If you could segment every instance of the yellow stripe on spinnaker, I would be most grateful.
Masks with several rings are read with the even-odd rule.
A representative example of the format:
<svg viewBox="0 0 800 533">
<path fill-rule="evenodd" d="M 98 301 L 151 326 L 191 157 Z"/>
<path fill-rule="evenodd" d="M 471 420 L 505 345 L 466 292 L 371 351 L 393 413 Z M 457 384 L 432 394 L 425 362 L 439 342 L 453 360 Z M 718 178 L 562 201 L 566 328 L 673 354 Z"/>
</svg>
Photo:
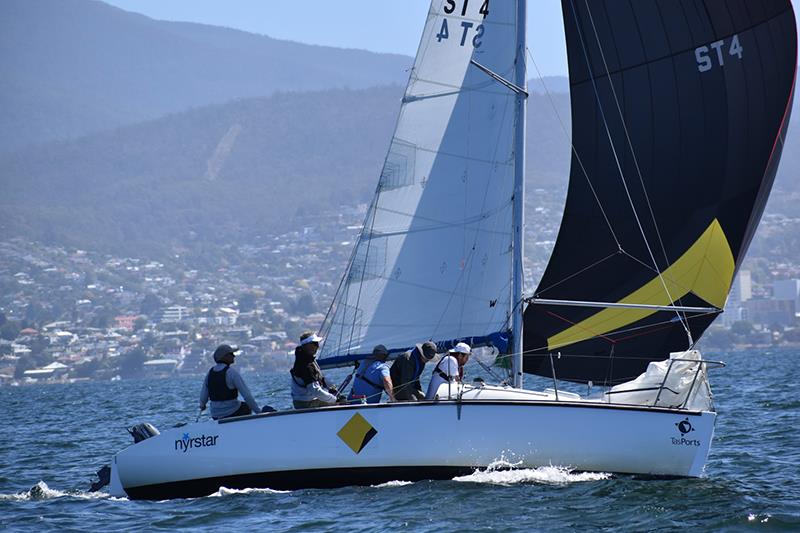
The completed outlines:
<svg viewBox="0 0 800 533">
<path fill-rule="evenodd" d="M 735 262 L 729 243 L 718 220 L 714 219 L 703 233 L 684 254 L 662 273 L 661 278 L 657 276 L 640 288 L 621 299 L 618 303 L 640 304 L 664 306 L 673 304 L 670 298 L 674 301 L 692 293 L 710 304 L 719 308 L 723 308 L 733 280 Z M 611 332 L 634 323 L 655 313 L 655 310 L 639 309 L 609 308 L 601 311 L 553 336 L 548 339 L 548 350 L 553 350 Z"/>
</svg>

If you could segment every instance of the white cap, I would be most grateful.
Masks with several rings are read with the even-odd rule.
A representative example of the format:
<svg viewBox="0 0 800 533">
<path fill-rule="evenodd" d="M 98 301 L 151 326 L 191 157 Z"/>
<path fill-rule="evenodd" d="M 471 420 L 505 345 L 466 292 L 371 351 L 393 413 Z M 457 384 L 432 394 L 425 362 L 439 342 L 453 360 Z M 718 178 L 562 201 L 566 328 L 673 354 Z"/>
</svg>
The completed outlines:
<svg viewBox="0 0 800 533">
<path fill-rule="evenodd" d="M 451 353 L 456 353 L 467 354 L 467 355 L 471 354 L 471 349 L 469 345 L 463 342 L 460 342 L 448 351 Z"/>
<path fill-rule="evenodd" d="M 302 339 L 301 338 L 300 345 L 305 345 L 309 343 L 319 343 L 324 339 L 316 334 L 312 334 L 307 337 Z"/>
</svg>

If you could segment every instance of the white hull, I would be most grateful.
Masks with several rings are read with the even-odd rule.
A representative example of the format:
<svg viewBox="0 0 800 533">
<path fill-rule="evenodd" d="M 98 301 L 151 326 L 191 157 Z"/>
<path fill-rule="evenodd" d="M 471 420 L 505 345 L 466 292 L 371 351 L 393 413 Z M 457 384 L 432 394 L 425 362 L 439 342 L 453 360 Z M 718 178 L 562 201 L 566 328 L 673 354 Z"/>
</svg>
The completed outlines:
<svg viewBox="0 0 800 533">
<path fill-rule="evenodd" d="M 111 491 L 113 495 L 140 498 L 192 497 L 212 493 L 222 486 L 234 488 L 259 487 L 286 489 L 380 483 L 391 480 L 447 479 L 482 468 L 502 458 L 520 467 L 565 466 L 576 470 L 663 476 L 699 476 L 703 470 L 713 433 L 715 413 L 582 402 L 526 399 L 545 394 L 505 389 L 515 399 L 450 401 L 330 407 L 316 410 L 290 411 L 192 424 L 167 431 L 122 450 L 113 458 Z"/>
</svg>

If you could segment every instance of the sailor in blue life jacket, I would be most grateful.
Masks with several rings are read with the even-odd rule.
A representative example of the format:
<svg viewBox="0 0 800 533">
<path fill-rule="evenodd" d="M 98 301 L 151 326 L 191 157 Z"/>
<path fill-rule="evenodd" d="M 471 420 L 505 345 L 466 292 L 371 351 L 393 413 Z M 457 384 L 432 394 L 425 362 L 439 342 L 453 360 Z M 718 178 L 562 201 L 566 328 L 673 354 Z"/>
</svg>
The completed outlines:
<svg viewBox="0 0 800 533">
<path fill-rule="evenodd" d="M 210 369 L 203 383 L 200 396 L 200 411 L 205 410 L 206 404 L 210 398 L 210 411 L 212 418 L 216 420 L 229 417 L 247 415 L 261 411 L 252 394 L 239 373 L 230 366 L 234 363 L 235 353 L 239 349 L 223 343 L 215 351 L 213 355 L 216 365 Z M 238 398 L 240 394 L 246 402 L 241 402 Z"/>
<path fill-rule="evenodd" d="M 348 403 L 359 403 L 363 397 L 369 405 L 380 403 L 382 392 L 386 392 L 390 402 L 395 402 L 389 365 L 385 362 L 390 354 L 384 345 L 378 345 L 373 348 L 372 356 L 359 362 L 352 388 L 348 398 Z"/>
<path fill-rule="evenodd" d="M 437 353 L 436 343 L 429 341 L 422 344 L 417 344 L 414 349 L 408 351 L 398 356 L 391 366 L 390 372 L 395 400 L 400 401 L 412 401 L 425 399 L 419 379 L 427 362 L 433 359 Z"/>
<path fill-rule="evenodd" d="M 339 401 L 337 388 L 328 385 L 315 358 L 322 338 L 311 332 L 304 332 L 300 338 L 300 343 L 295 350 L 295 363 L 290 371 L 291 379 L 291 392 L 294 409 L 316 408 L 335 404 Z"/>
<path fill-rule="evenodd" d="M 463 378 L 464 366 L 468 361 L 471 354 L 471 348 L 467 343 L 460 342 L 450 349 L 445 357 L 442 358 L 433 370 L 431 380 L 427 389 L 426 400 L 432 400 L 437 399 L 437 393 L 442 385 L 446 383 L 450 384 L 463 382 Z M 449 396 L 449 392 L 443 393 Z"/>
</svg>

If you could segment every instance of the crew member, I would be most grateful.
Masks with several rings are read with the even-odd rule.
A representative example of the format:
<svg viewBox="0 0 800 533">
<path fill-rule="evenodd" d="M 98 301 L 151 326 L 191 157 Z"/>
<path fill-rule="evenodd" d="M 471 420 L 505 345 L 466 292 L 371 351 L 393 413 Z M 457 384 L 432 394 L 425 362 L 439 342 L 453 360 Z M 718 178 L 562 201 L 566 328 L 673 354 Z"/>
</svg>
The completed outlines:
<svg viewBox="0 0 800 533">
<path fill-rule="evenodd" d="M 419 379 L 424 369 L 426 363 L 436 356 L 437 350 L 435 343 L 429 341 L 422 344 L 417 344 L 413 349 L 402 354 L 393 362 L 390 371 L 390 377 L 392 381 L 395 400 L 403 401 L 424 400 L 424 396 Z"/>
<path fill-rule="evenodd" d="M 382 394 L 385 391 L 390 401 L 395 401 L 393 390 L 393 383 L 391 378 L 389 365 L 385 362 L 390 354 L 384 345 L 376 345 L 373 350 L 371 358 L 360 361 L 348 400 L 349 403 L 357 403 L 364 397 L 369 404 L 376 404 L 380 402 Z"/>
<path fill-rule="evenodd" d="M 210 398 L 210 411 L 212 418 L 216 420 L 229 417 L 247 415 L 260 412 L 259 406 L 239 373 L 231 366 L 234 362 L 235 354 L 239 349 L 223 343 L 214 351 L 213 358 L 216 363 L 209 371 L 204 380 L 200 396 L 200 411 L 205 410 L 207 402 Z M 238 398 L 240 394 L 246 400 L 242 403 Z"/>
<path fill-rule="evenodd" d="M 463 381 L 464 366 L 469 359 L 471 352 L 470 346 L 466 343 L 460 342 L 450 349 L 445 357 L 441 359 L 432 372 L 432 376 L 427 390 L 426 399 L 433 400 L 437 398 L 437 393 L 442 385 L 446 383 L 459 383 Z"/>
<path fill-rule="evenodd" d="M 335 404 L 337 400 L 337 392 L 335 387 L 328 386 L 318 364 L 315 359 L 322 338 L 311 332 L 304 332 L 300 338 L 300 343 L 295 350 L 295 363 L 290 371 L 291 377 L 291 391 L 294 408 L 299 409 L 322 407 Z"/>
</svg>

